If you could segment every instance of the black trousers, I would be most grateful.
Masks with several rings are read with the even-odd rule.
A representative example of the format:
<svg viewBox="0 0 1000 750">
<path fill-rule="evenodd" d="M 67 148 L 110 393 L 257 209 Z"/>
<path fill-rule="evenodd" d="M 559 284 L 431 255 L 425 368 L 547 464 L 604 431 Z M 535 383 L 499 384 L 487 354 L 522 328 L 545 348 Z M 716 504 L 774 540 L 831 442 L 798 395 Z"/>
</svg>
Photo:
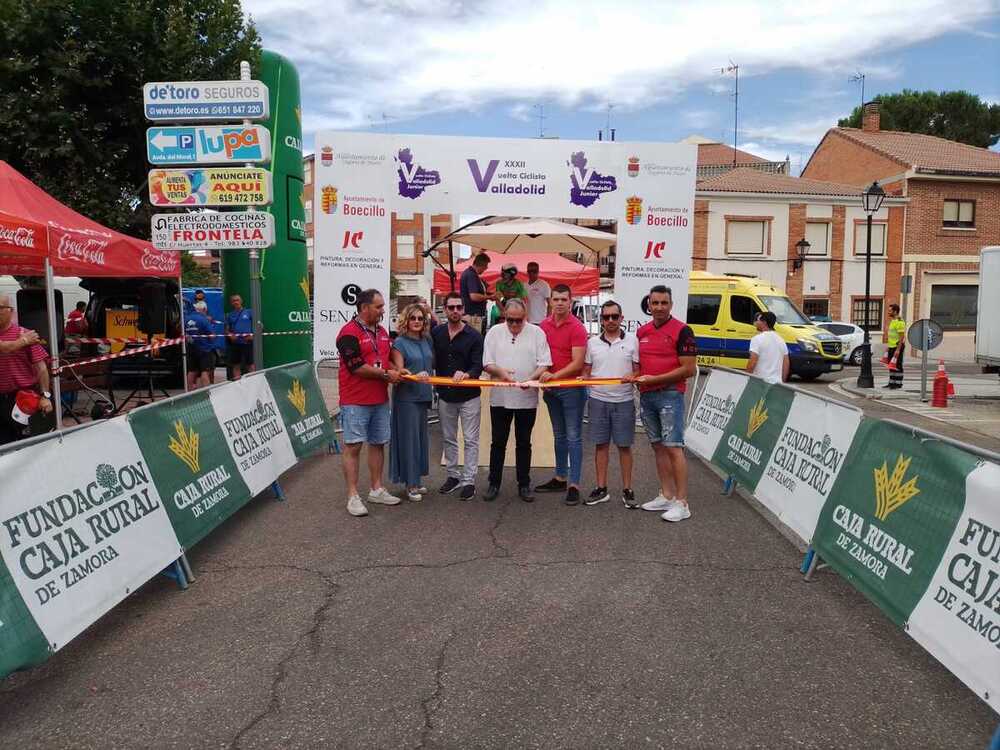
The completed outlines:
<svg viewBox="0 0 1000 750">
<path fill-rule="evenodd" d="M 11 414 L 14 407 L 16 395 L 16 391 L 8 393 L 0 393 L 0 445 L 4 445 L 24 438 L 24 426 L 14 421 Z"/>
<path fill-rule="evenodd" d="M 898 350 L 898 360 L 895 364 L 896 369 L 889 372 L 889 384 L 896 388 L 901 388 L 903 384 L 903 364 L 905 349 L 905 345 L 901 342 L 895 347 L 888 348 L 888 358 L 891 363 L 896 355 Z"/>
<path fill-rule="evenodd" d="M 519 487 L 530 487 L 531 445 L 531 435 L 536 418 L 537 409 L 512 409 L 490 406 L 492 437 L 488 483 L 492 486 L 501 486 L 504 462 L 512 421 L 514 425 L 516 446 L 515 458 L 517 482 Z"/>
</svg>

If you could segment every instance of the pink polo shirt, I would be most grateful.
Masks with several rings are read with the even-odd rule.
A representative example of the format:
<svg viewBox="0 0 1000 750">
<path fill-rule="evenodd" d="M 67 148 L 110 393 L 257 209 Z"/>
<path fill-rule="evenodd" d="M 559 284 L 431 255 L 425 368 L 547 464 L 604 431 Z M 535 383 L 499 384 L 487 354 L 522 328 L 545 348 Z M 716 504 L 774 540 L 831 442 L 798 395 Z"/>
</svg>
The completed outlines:
<svg viewBox="0 0 1000 750">
<path fill-rule="evenodd" d="M 588 336 L 587 330 L 579 320 L 574 315 L 570 314 L 560 324 L 556 323 L 553 316 L 546 317 L 539 325 L 546 335 L 552 358 L 552 364 L 549 369 L 550 372 L 556 372 L 567 366 L 572 360 L 572 347 L 586 348 Z"/>
<path fill-rule="evenodd" d="M 38 380 L 34 365 L 38 362 L 46 360 L 48 355 L 42 346 L 35 344 L 13 352 L 0 354 L 0 393 L 8 393 L 23 389 L 32 389 L 37 385 Z M 8 328 L 0 332 L 0 341 L 10 342 L 17 340 L 25 329 L 15 324 L 10 324 Z"/>
</svg>

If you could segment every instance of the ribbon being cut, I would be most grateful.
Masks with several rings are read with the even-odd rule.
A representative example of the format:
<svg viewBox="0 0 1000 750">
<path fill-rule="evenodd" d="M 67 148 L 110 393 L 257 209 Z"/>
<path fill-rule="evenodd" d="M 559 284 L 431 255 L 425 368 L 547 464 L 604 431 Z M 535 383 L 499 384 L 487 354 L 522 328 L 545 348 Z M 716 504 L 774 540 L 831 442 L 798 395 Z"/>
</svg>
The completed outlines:
<svg viewBox="0 0 1000 750">
<path fill-rule="evenodd" d="M 621 378 L 593 378 L 589 379 L 579 378 L 552 380 L 545 382 L 534 380 L 519 382 L 511 382 L 496 380 L 468 379 L 457 381 L 450 377 L 430 376 L 422 377 L 411 374 L 405 374 L 402 379 L 439 386 L 460 387 L 504 387 L 537 388 L 545 389 L 556 388 L 621 385 L 626 382 Z"/>
</svg>

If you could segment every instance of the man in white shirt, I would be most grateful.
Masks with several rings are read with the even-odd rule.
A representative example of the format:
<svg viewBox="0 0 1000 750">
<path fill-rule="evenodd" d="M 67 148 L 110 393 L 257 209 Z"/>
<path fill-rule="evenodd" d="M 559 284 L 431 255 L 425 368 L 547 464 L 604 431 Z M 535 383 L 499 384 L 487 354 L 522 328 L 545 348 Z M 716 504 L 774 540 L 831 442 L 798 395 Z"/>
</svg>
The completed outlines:
<svg viewBox="0 0 1000 750">
<path fill-rule="evenodd" d="M 551 294 L 550 286 L 539 277 L 539 266 L 537 262 L 529 262 L 527 266 L 528 282 L 527 286 L 528 298 L 528 321 L 536 325 L 546 318 L 550 313 L 549 299 Z"/>
<path fill-rule="evenodd" d="M 635 432 L 635 409 L 633 384 L 627 383 L 621 385 L 603 386 L 589 386 L 589 413 L 590 436 L 595 444 L 595 465 L 597 486 L 584 502 L 587 506 L 609 501 L 608 474 L 610 443 L 614 442 L 618 449 L 623 487 L 622 500 L 627 509 L 639 507 L 631 486 L 633 462 L 631 448 Z M 602 335 L 588 339 L 583 378 L 618 378 L 633 375 L 633 360 L 638 359 L 638 339 L 622 329 L 622 310 L 619 304 L 608 300 L 601 307 Z"/>
<path fill-rule="evenodd" d="M 526 502 L 532 502 L 530 479 L 531 451 L 531 434 L 536 418 L 539 392 L 537 388 L 498 386 L 489 388 L 492 438 L 488 484 L 483 500 L 492 501 L 499 495 L 506 450 L 512 421 L 514 425 L 516 446 L 515 461 L 519 496 Z M 553 363 L 545 333 L 537 326 L 527 322 L 527 305 L 520 298 L 512 298 L 506 302 L 504 309 L 505 323 L 491 327 L 484 341 L 483 369 L 495 379 L 510 383 L 522 383 L 536 380 Z"/>
<path fill-rule="evenodd" d="M 769 383 L 774 384 L 787 380 L 789 374 L 790 364 L 787 346 L 784 341 L 773 329 L 777 319 L 773 312 L 768 311 L 758 314 L 755 320 L 755 326 L 759 333 L 752 337 L 750 344 L 750 357 L 747 367 L 747 371 Z"/>
</svg>

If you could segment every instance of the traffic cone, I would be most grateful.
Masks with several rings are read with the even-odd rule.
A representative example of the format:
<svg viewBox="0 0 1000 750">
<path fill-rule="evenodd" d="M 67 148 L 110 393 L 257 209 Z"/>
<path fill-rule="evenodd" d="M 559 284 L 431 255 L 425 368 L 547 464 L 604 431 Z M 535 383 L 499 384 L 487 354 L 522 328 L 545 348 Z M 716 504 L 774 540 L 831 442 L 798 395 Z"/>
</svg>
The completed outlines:
<svg viewBox="0 0 1000 750">
<path fill-rule="evenodd" d="M 931 407 L 946 408 L 948 395 L 949 383 L 948 377 L 944 367 L 943 359 L 940 359 L 938 369 L 934 377 L 931 403 Z"/>
<path fill-rule="evenodd" d="M 902 346 L 897 346 L 894 351 L 893 357 L 886 361 L 886 365 L 889 371 L 892 372 L 896 371 L 898 369 L 898 365 L 900 354 L 902 350 Z"/>
</svg>

